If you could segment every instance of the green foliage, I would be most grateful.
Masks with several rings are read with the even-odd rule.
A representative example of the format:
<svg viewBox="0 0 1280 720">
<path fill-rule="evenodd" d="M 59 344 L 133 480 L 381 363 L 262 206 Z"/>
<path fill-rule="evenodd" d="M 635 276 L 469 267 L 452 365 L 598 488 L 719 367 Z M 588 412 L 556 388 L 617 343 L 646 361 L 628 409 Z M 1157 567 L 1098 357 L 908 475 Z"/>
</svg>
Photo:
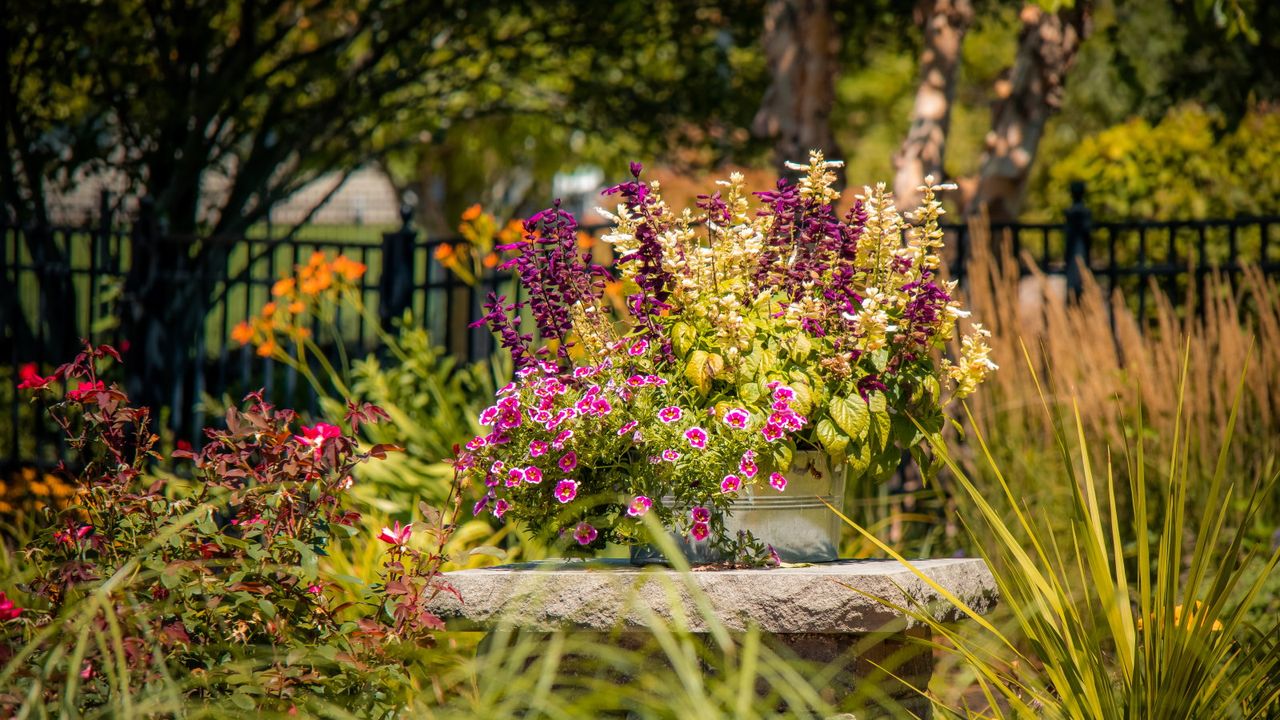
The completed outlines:
<svg viewBox="0 0 1280 720">
<path fill-rule="evenodd" d="M 998 509 L 949 456 L 941 439 L 933 437 L 935 451 L 942 454 L 974 511 L 965 517 L 975 546 L 991 567 L 1013 627 L 1004 630 L 962 606 L 983 632 L 970 634 L 938 623 L 920 609 L 898 608 L 927 624 L 946 641 L 934 646 L 971 669 L 990 707 L 983 713 L 939 707 L 947 716 L 1088 718 L 1171 717 L 1271 717 L 1280 701 L 1280 622 L 1273 616 L 1256 626 L 1246 622 L 1247 614 L 1280 562 L 1280 548 L 1265 552 L 1260 571 L 1251 567 L 1257 551 L 1248 550 L 1247 534 L 1263 498 L 1274 491 L 1276 478 L 1243 478 L 1243 509 L 1234 511 L 1241 496 L 1236 480 L 1226 475 L 1226 460 L 1245 383 L 1241 378 L 1207 494 L 1209 506 L 1188 504 L 1192 475 L 1186 459 L 1194 430 L 1181 414 L 1164 478 L 1149 481 L 1143 440 L 1139 439 L 1125 459 L 1130 468 L 1129 501 L 1134 515 L 1132 533 L 1120 519 L 1125 506 L 1109 464 L 1096 476 L 1078 409 L 1071 427 L 1042 393 L 1041 400 L 1052 420 L 1062 466 L 1070 482 L 1064 514 L 1023 506 L 975 427 L 975 439 L 998 482 L 996 492 L 1013 514 Z M 1165 498 L 1161 520 L 1148 508 L 1149 482 L 1159 484 L 1156 496 Z M 1179 410 L 1189 391 L 1185 370 L 1176 396 Z M 910 562 L 878 543 L 902 562 Z"/>
<path fill-rule="evenodd" d="M 362 489 L 356 489 L 367 501 L 387 512 L 397 512 L 419 500 L 437 504 L 448 495 L 453 482 L 453 469 L 444 461 L 457 455 L 456 448 L 482 430 L 476 418 L 500 386 L 510 380 L 509 362 L 495 355 L 490 361 L 460 366 L 456 359 L 434 344 L 427 330 L 406 323 L 391 343 L 385 356 L 371 355 L 352 364 L 349 383 L 355 396 L 379 406 L 388 414 L 389 422 L 364 428 L 364 436 L 370 443 L 398 443 L 405 451 L 390 456 L 382 463 L 361 467 Z"/>
<path fill-rule="evenodd" d="M 1194 104 L 1173 109 L 1155 126 L 1138 117 L 1085 138 L 1070 154 L 1053 164 L 1049 171 L 1053 186 L 1064 187 L 1072 180 L 1085 180 L 1089 193 L 1088 203 L 1098 218 L 1113 219 L 1130 217 L 1187 219 L 1277 212 L 1280 183 L 1272 169 L 1280 156 L 1280 112 L 1258 109 L 1249 114 L 1234 131 L 1219 138 L 1223 130 L 1223 118 Z M 1060 216 L 1068 201 L 1065 192 L 1050 198 L 1055 214 Z"/>
</svg>

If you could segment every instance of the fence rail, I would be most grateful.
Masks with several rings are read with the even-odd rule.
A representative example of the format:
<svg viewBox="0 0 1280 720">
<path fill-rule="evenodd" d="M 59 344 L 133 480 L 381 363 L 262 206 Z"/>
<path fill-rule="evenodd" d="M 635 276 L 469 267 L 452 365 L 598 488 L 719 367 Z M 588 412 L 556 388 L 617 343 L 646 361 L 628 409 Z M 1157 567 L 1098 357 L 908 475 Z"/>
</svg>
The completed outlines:
<svg viewBox="0 0 1280 720">
<path fill-rule="evenodd" d="M 278 401 L 315 409 L 316 398 L 292 370 L 231 341 L 232 328 L 270 300 L 273 282 L 315 252 L 342 254 L 369 267 L 356 286 L 369 315 L 338 317 L 342 343 L 361 352 L 375 348 L 377 331 L 407 311 L 456 357 L 474 360 L 489 356 L 495 346 L 486 328 L 469 328 L 488 292 L 513 292 L 509 274 L 491 269 L 471 285 L 459 279 L 436 258 L 440 246 L 465 244 L 458 238 L 423 238 L 411 226 L 406 208 L 402 226 L 369 243 L 350 239 L 245 237 L 205 239 L 199 242 L 228 244 L 217 267 L 198 267 L 149 277 L 173 286 L 207 280 L 212 292 L 181 311 L 193 314 L 203 329 L 181 353 L 190 360 L 188 370 L 163 392 L 166 424 L 178 436 L 198 443 L 197 430 L 208 422 L 205 397 L 234 399 L 259 386 Z M 153 253 L 194 246 L 191 239 L 159 236 L 152 223 L 116 224 L 106 197 L 98 220 L 75 227 L 39 228 L 0 224 L 5 243 L 0 258 L 5 287 L 0 303 L 7 352 L 0 359 L 7 422 L 0 437 L 0 465 L 52 463 L 63 453 L 55 435 L 14 389 L 20 367 L 33 362 L 43 371 L 67 359 L 77 337 L 127 347 L 132 339 L 121 332 L 121 307 Z M 1081 291 L 1078 263 L 1088 268 L 1106 290 L 1123 293 L 1142 322 L 1146 320 L 1151 283 L 1178 297 L 1213 271 L 1235 277 L 1249 265 L 1271 274 L 1280 273 L 1280 254 L 1274 234 L 1280 223 L 1278 216 L 1171 222 L 1093 222 L 1079 197 L 1061 223 L 998 224 L 988 228 L 992 240 L 1033 261 L 1042 271 L 1064 277 L 1070 292 Z M 965 224 L 944 227 L 954 254 L 952 274 L 962 282 L 975 237 Z"/>
</svg>

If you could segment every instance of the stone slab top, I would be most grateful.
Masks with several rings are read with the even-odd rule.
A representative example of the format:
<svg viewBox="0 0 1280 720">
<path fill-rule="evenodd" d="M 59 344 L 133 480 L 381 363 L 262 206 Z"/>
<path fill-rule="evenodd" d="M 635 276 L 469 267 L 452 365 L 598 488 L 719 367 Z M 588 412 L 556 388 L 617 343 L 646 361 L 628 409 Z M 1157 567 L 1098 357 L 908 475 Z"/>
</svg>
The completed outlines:
<svg viewBox="0 0 1280 720">
<path fill-rule="evenodd" d="M 696 570 L 683 573 L 664 566 L 637 567 L 624 560 L 551 560 L 445 573 L 445 578 L 459 594 L 440 593 L 428 607 L 455 629 L 488 629 L 503 625 L 537 631 L 571 628 L 596 631 L 641 630 L 657 621 L 675 624 L 694 632 L 709 632 L 717 622 L 728 631 L 743 631 L 752 626 L 773 634 L 850 634 L 899 630 L 920 624 L 867 595 L 883 598 L 899 605 L 927 610 L 936 618 L 949 623 L 966 615 L 900 562 L 889 560 L 849 560 L 774 568 Z M 996 585 L 988 568 L 981 559 L 932 559 L 911 561 L 916 568 L 978 613 L 988 612 L 996 603 Z"/>
</svg>

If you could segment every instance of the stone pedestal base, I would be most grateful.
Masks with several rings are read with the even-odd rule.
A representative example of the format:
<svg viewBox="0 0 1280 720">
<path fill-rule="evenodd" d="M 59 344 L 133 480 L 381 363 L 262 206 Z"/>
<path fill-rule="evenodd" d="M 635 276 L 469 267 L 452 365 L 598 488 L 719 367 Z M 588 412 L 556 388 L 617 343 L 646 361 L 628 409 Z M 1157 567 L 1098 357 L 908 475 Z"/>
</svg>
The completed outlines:
<svg viewBox="0 0 1280 720">
<path fill-rule="evenodd" d="M 547 562 L 450 573 L 448 578 L 463 599 L 442 593 L 430 608 L 457 629 L 490 629 L 484 645 L 507 644 L 519 635 L 543 635 L 560 630 L 571 631 L 586 651 L 567 655 L 560 664 L 560 675 L 605 673 L 589 648 L 602 645 L 625 648 L 647 654 L 656 669 L 667 663 L 666 654 L 654 640 L 647 624 L 658 621 L 700 637 L 709 658 L 717 651 L 710 633 L 726 631 L 739 637 L 751 627 L 760 631 L 763 644 L 793 662 L 796 669 L 829 704 L 858 718 L 930 716 L 930 704 L 925 696 L 933 667 L 926 628 L 915 624 L 867 595 L 927 611 L 941 621 L 956 621 L 964 615 L 908 569 L 891 561 L 843 561 L 800 567 L 679 573 L 668 568 L 635 568 L 624 562 Z M 977 612 L 985 612 L 995 604 L 995 588 L 990 573 L 979 559 L 921 560 L 914 565 Z M 755 688 L 760 697 L 779 697 L 762 679 Z M 713 672 L 714 663 L 704 663 L 701 672 Z"/>
</svg>

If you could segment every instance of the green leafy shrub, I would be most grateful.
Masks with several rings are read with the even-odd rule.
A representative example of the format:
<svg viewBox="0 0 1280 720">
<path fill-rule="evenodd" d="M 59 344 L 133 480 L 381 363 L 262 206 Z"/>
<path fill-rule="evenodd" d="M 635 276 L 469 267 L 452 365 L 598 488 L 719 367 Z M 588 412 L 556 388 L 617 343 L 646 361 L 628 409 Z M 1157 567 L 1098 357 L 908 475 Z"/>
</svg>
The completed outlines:
<svg viewBox="0 0 1280 720">
<path fill-rule="evenodd" d="M 390 338 L 384 358 L 374 355 L 352 362 L 349 384 L 355 396 L 381 407 L 387 414 L 389 422 L 363 428 L 364 436 L 372 443 L 397 443 L 405 449 L 383 462 L 361 468 L 360 477 L 376 485 L 381 498 L 396 501 L 400 509 L 419 499 L 434 503 L 445 499 L 453 483 L 453 469 L 443 460 L 455 456 L 458 446 L 482 430 L 477 417 L 497 389 L 510 378 L 510 367 L 499 355 L 486 362 L 463 365 L 432 341 L 430 334 L 420 326 L 404 325 L 396 338 Z"/>
<path fill-rule="evenodd" d="M 1280 145 L 1280 112 L 1266 107 L 1254 109 L 1234 130 L 1226 134 L 1221 116 L 1196 104 L 1185 104 L 1170 111 L 1155 125 L 1137 117 L 1088 137 L 1050 168 L 1051 187 L 1065 188 L 1070 181 L 1081 180 L 1087 184 L 1089 205 L 1099 219 L 1147 218 L 1154 219 L 1191 219 L 1274 213 L 1280 210 L 1280 182 L 1274 171 Z M 1051 195 L 1052 217 L 1061 217 L 1068 201 L 1065 191 Z"/>
</svg>

